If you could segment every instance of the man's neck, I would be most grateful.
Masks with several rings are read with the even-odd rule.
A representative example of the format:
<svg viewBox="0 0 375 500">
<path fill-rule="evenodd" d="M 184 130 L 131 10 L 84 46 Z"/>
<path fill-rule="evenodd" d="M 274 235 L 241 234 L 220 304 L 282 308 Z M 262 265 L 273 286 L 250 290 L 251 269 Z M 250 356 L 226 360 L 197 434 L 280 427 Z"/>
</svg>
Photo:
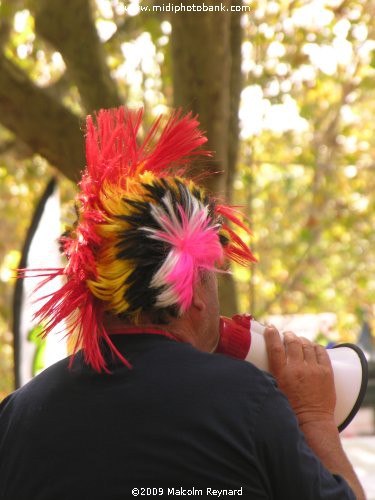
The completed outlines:
<svg viewBox="0 0 375 500">
<path fill-rule="evenodd" d="M 135 323 L 120 319 L 119 317 L 112 315 L 108 315 L 105 320 L 104 324 L 108 333 L 121 333 L 125 333 L 133 328 L 139 329 L 139 332 L 145 331 L 146 333 L 150 333 L 154 330 L 161 332 L 163 331 L 172 336 L 181 342 L 189 343 L 200 350 L 208 352 L 213 352 L 217 346 L 209 345 L 205 345 L 204 338 L 200 337 L 199 332 L 194 329 L 192 325 L 189 317 L 184 317 L 172 319 L 168 324 L 157 324 L 151 321 L 147 316 L 143 316 Z"/>
</svg>

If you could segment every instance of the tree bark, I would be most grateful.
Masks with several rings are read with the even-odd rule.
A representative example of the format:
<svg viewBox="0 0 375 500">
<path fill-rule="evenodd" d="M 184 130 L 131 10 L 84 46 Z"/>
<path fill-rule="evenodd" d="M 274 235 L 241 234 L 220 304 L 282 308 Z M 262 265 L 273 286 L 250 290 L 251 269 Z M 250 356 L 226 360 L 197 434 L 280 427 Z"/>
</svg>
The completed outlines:
<svg viewBox="0 0 375 500">
<path fill-rule="evenodd" d="M 80 171 L 85 166 L 83 135 L 80 129 L 80 118 L 72 113 L 59 102 L 51 97 L 48 93 L 31 82 L 25 74 L 0 53 L 0 107 L 1 113 L 0 117 L 1 123 L 30 147 L 32 151 L 41 155 L 70 179 L 76 182 Z"/>
<path fill-rule="evenodd" d="M 171 16 L 172 26 L 171 48 L 172 52 L 174 88 L 174 105 L 198 113 L 202 129 L 207 132 L 208 142 L 208 149 L 214 152 L 214 159 L 206 162 L 204 168 L 212 172 L 221 172 L 206 178 L 202 177 L 202 183 L 215 196 L 221 197 L 225 194 L 231 196 L 231 189 L 237 157 L 238 139 L 238 110 L 241 85 L 241 36 L 240 14 L 230 13 L 230 5 L 241 5 L 240 0 L 223 0 L 224 12 L 185 12 L 175 13 Z M 220 277 L 220 299 L 222 313 L 228 315 L 235 313 L 238 309 L 234 282 L 231 276 Z M 205 0 L 205 6 L 218 6 L 215 0 Z M 191 5 L 195 2 L 189 0 L 183 5 Z"/>
<path fill-rule="evenodd" d="M 81 129 L 81 119 L 63 105 L 57 91 L 57 86 L 43 89 L 34 84 L 22 71 L 0 52 L 0 122 L 22 141 L 30 147 L 31 151 L 44 157 L 67 177 L 76 182 L 85 163 L 83 135 Z M 111 78 L 109 70 L 106 64 L 104 50 L 97 34 L 91 8 L 90 0 L 30 0 L 30 7 L 35 14 L 37 32 L 61 52 L 67 66 L 68 80 L 77 85 L 85 111 L 91 112 L 102 107 L 109 107 L 122 105 L 115 81 Z M 60 83 L 64 84 L 67 78 L 63 77 Z M 7 34 L 4 28 L 2 34 L 5 38 Z"/>
<path fill-rule="evenodd" d="M 69 75 L 78 88 L 85 111 L 89 113 L 100 108 L 116 107 L 122 104 L 122 100 L 118 92 L 117 85 L 111 77 L 106 61 L 104 49 L 99 39 L 94 22 L 90 0 L 34 0 L 33 5 L 35 16 L 35 26 L 37 33 L 50 43 L 61 53 L 69 71 Z"/>
<path fill-rule="evenodd" d="M 229 123 L 227 139 L 227 163 L 225 181 L 225 187 L 226 199 L 228 203 L 232 203 L 233 191 L 233 186 L 236 170 L 238 156 L 239 138 L 239 122 L 238 115 L 242 85 L 242 71 L 241 73 L 243 31 L 241 27 L 241 14 L 238 12 L 231 12 L 230 37 L 230 53 L 231 57 L 230 80 L 229 111 Z M 223 314 L 230 316 L 239 311 L 236 288 L 234 280 L 231 275 L 223 275 L 220 279 L 221 288 L 220 297 Z M 232 5 L 242 5 L 241 0 L 236 1 L 232 1 Z"/>
<path fill-rule="evenodd" d="M 171 16 L 172 26 L 171 46 L 172 52 L 174 88 L 174 105 L 198 113 L 201 124 L 201 128 L 207 132 L 208 142 L 208 148 L 214 152 L 214 158 L 206 163 L 205 167 L 212 172 L 221 172 L 202 181 L 210 191 L 216 194 L 224 194 L 225 188 L 225 173 L 227 168 L 228 146 L 228 139 L 227 135 L 230 111 L 230 66 L 231 62 L 230 43 L 230 12 L 184 12 L 176 13 Z M 217 6 L 217 1 L 209 0 L 206 5 Z M 230 8 L 230 0 L 224 0 L 225 8 Z M 189 0 L 183 5 L 191 5 L 195 2 Z"/>
</svg>

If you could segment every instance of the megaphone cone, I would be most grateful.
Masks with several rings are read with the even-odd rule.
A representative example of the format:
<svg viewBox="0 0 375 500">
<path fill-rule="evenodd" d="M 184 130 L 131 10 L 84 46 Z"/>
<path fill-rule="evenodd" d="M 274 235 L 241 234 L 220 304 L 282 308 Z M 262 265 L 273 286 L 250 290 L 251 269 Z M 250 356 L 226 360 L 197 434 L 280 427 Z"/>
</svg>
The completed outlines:
<svg viewBox="0 0 375 500">
<path fill-rule="evenodd" d="M 348 343 L 344 343 L 327 350 L 329 356 L 333 367 L 336 395 L 335 420 L 340 432 L 350 423 L 358 411 L 363 401 L 366 392 L 368 380 L 368 365 L 367 360 L 362 350 L 354 344 Z"/>
<path fill-rule="evenodd" d="M 346 343 L 327 350 L 333 369 L 336 394 L 336 405 L 334 413 L 335 422 L 340 432 L 350 423 L 358 411 L 365 395 L 368 381 L 368 365 L 365 355 L 359 347 L 353 344 Z M 237 321 L 221 316 L 220 323 L 221 336 L 216 352 L 222 353 L 251 362 L 261 370 L 269 371 L 268 359 L 265 341 L 263 335 L 265 326 L 255 320 L 250 316 L 236 316 Z"/>
</svg>

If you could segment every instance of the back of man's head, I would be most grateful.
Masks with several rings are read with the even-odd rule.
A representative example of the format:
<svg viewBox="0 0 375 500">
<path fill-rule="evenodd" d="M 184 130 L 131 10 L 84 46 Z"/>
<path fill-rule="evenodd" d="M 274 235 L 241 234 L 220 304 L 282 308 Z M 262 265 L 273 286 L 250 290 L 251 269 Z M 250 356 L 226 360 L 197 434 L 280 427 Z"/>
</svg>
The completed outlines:
<svg viewBox="0 0 375 500">
<path fill-rule="evenodd" d="M 135 324 L 144 313 L 158 324 L 183 315 L 192 304 L 194 287 L 204 271 L 216 271 L 228 258 L 245 265 L 255 259 L 247 246 L 226 222 L 228 220 L 246 229 L 235 209 L 219 203 L 189 177 L 187 171 L 192 158 L 204 159 L 210 153 L 198 148 L 207 140 L 197 128 L 198 122 L 189 114 L 182 117 L 179 112 L 175 113 L 162 125 L 162 117 L 156 120 L 142 144 L 137 144 L 137 135 L 142 121 L 142 111 L 134 112 L 120 108 L 111 110 L 101 110 L 96 117 L 96 125 L 92 117 L 88 117 L 86 147 L 87 166 L 83 174 L 77 199 L 77 222 L 61 236 L 62 249 L 67 258 L 67 265 L 63 268 L 47 272 L 47 281 L 63 274 L 67 281 L 37 312 L 48 334 L 59 322 L 66 321 L 68 333 L 77 335 L 76 349 L 82 346 L 86 361 L 99 371 L 106 368 L 101 348 L 104 339 L 126 364 L 125 359 L 117 352 L 106 331 L 104 316 L 110 314 Z"/>
</svg>

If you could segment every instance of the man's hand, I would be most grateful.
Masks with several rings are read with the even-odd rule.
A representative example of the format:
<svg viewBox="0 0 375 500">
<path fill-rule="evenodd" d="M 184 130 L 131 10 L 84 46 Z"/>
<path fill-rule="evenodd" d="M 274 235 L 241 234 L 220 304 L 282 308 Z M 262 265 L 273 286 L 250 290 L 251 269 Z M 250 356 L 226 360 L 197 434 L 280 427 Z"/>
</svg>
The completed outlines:
<svg viewBox="0 0 375 500">
<path fill-rule="evenodd" d="M 307 442 L 311 448 L 330 472 L 344 477 L 351 487 L 357 500 L 365 500 L 365 494 L 359 481 L 341 445 L 339 434 L 334 421 L 334 411 L 336 399 L 332 366 L 326 350 L 321 346 L 312 343 L 306 339 L 298 337 L 291 332 L 284 333 L 284 343 L 275 327 L 267 327 L 264 333 L 268 354 L 270 370 L 276 379 L 280 388 L 287 397 L 297 417 L 300 428 L 304 434 Z"/>
<path fill-rule="evenodd" d="M 291 332 L 285 332 L 284 337 L 284 345 L 276 328 L 272 327 L 267 327 L 264 333 L 268 354 L 270 370 L 276 379 L 279 387 L 287 397 L 301 427 L 311 422 L 333 421 L 336 399 L 332 366 L 328 355 L 324 347 L 313 343 L 302 337 L 298 337 Z"/>
</svg>

